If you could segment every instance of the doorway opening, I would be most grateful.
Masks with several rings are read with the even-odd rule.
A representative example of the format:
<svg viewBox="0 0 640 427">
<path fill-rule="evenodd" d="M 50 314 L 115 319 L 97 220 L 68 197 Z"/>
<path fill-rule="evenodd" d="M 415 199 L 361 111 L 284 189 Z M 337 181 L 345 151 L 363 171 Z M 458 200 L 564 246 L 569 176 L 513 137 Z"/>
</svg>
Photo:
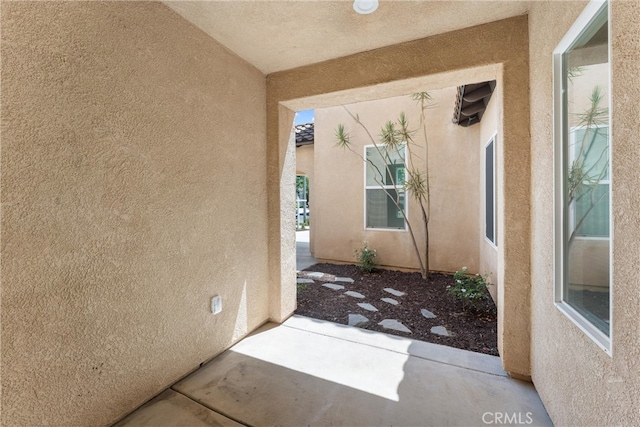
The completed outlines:
<svg viewBox="0 0 640 427">
<path fill-rule="evenodd" d="M 502 105 L 500 87 L 493 72 L 491 79 L 481 80 L 472 73 L 450 86 L 431 88 L 422 82 L 386 97 L 364 100 L 345 100 L 334 105 L 314 106 L 313 141 L 313 190 L 309 199 L 313 212 L 310 232 L 314 255 L 322 264 L 298 274 L 297 299 L 299 314 L 398 335 L 497 355 L 497 330 L 495 308 L 491 300 L 480 314 L 460 303 L 446 291 L 446 286 L 454 285 L 453 276 L 434 274 L 432 284 L 405 272 L 419 270 L 418 259 L 426 259 L 428 253 L 432 271 L 452 273 L 466 267 L 470 273 L 483 275 L 495 287 L 497 275 L 497 246 L 485 244 L 485 214 L 484 157 L 486 140 L 499 134 Z M 413 139 L 390 155 L 371 158 L 379 150 L 375 145 L 388 123 L 398 121 L 401 114 L 407 122 Z M 403 184 L 414 169 L 431 179 L 428 247 L 419 205 Z M 310 130 L 295 124 L 297 205 L 305 200 L 303 171 L 309 146 L 300 144 L 301 136 Z M 371 275 L 364 275 L 356 268 L 357 254 L 364 247 L 374 250 L 378 261 L 386 270 L 403 270 L 396 273 L 378 270 Z M 474 324 L 473 318 L 480 318 L 484 329 L 475 331 L 477 343 L 473 342 L 474 332 L 455 321 L 463 318 Z M 336 136 L 341 125 L 351 140 L 348 149 L 338 147 Z M 375 284 L 374 277 L 388 275 L 395 285 Z M 297 216 L 296 247 L 300 258 L 300 215 Z M 417 102 L 416 93 L 426 94 L 425 102 Z M 437 289 L 432 296 L 425 288 Z M 461 119 L 473 115 L 473 121 Z M 397 194 L 399 201 L 391 200 Z"/>
<path fill-rule="evenodd" d="M 282 321 L 295 311 L 295 229 L 293 215 L 282 215 L 295 207 L 295 194 L 291 189 L 295 178 L 295 145 L 291 137 L 294 112 L 311 108 L 321 108 L 360 102 L 414 92 L 416 87 L 432 90 L 455 86 L 463 82 L 479 82 L 495 80 L 501 84 L 502 107 L 496 154 L 497 176 L 497 270 L 496 287 L 498 318 L 498 346 L 504 368 L 511 373 L 526 377 L 530 376 L 531 218 L 529 208 L 531 201 L 530 104 L 522 101 L 529 92 L 529 42 L 526 36 L 526 17 L 517 17 L 488 24 L 493 30 L 488 32 L 485 26 L 468 28 L 445 35 L 427 38 L 273 74 L 267 77 L 267 106 L 268 174 L 273 191 L 268 195 L 270 224 L 269 232 L 270 288 L 270 315 L 272 320 Z M 477 40 L 473 55 L 461 55 L 458 40 Z M 318 207 L 313 201 L 318 192 L 314 183 L 311 205 L 314 227 L 320 222 Z M 335 204 L 337 215 L 343 207 Z M 503 37 L 504 33 L 514 34 L 512 38 Z M 478 193 L 482 189 L 478 181 Z"/>
</svg>

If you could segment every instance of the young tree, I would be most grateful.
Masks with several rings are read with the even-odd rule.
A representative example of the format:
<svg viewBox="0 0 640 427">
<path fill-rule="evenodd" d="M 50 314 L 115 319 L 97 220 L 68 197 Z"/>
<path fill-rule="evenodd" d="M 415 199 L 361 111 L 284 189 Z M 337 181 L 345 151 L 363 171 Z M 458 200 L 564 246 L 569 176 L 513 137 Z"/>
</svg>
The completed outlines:
<svg viewBox="0 0 640 427">
<path fill-rule="evenodd" d="M 609 166 L 608 151 L 608 132 L 605 127 L 608 123 L 608 108 L 599 106 L 603 98 L 600 86 L 595 86 L 589 98 L 589 106 L 584 112 L 578 115 L 579 123 L 572 131 L 575 139 L 574 145 L 569 148 L 574 151 L 573 160 L 569 167 L 567 183 L 568 201 L 567 205 L 572 207 L 575 213 L 574 226 L 568 240 L 568 248 L 572 245 L 576 237 L 582 232 L 583 225 L 595 207 L 608 196 L 609 190 L 602 191 L 600 182 L 608 175 Z"/>
<path fill-rule="evenodd" d="M 419 265 L 422 277 L 426 280 L 429 275 L 429 225 L 430 203 L 429 170 L 429 160 L 428 141 L 426 127 L 426 111 L 431 105 L 432 99 L 428 92 L 421 92 L 411 95 L 412 99 L 417 102 L 420 109 L 420 121 L 418 129 L 410 129 L 405 113 L 401 112 L 397 121 L 388 121 L 382 126 L 377 140 L 360 119 L 358 115 L 354 115 L 346 106 L 342 106 L 356 124 L 363 129 L 379 158 L 385 159 L 383 169 L 372 160 L 353 149 L 351 141 L 351 135 L 342 123 L 338 125 L 335 135 L 338 147 L 348 150 L 362 159 L 373 172 L 373 178 L 375 182 L 385 194 L 388 199 L 392 201 L 406 224 Z M 425 234 L 424 248 L 425 256 L 423 261 L 415 234 L 413 225 L 406 214 L 401 196 L 401 192 L 396 189 L 406 191 L 420 206 L 422 222 Z M 394 165 L 395 159 L 401 159 L 404 166 L 404 173 L 400 174 L 393 173 L 391 169 Z M 416 135 L 424 140 L 424 146 L 419 145 L 415 139 Z M 421 169 L 416 166 L 419 160 L 424 161 L 425 169 Z M 394 190 L 389 190 L 385 180 L 390 180 Z M 418 153 L 424 149 L 424 159 Z M 404 147 L 409 155 L 404 154 Z"/>
</svg>

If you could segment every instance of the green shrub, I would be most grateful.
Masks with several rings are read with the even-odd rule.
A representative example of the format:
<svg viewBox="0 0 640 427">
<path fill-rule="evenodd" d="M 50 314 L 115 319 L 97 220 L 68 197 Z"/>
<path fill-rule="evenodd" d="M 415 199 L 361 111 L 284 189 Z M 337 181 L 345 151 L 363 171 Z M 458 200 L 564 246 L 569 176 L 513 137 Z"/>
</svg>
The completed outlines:
<svg viewBox="0 0 640 427">
<path fill-rule="evenodd" d="M 489 294 L 486 285 L 486 281 L 484 277 L 478 274 L 474 275 L 468 275 L 467 267 L 463 267 L 462 269 L 455 272 L 454 277 L 454 286 L 447 286 L 447 291 L 452 295 L 463 302 L 463 307 L 469 305 L 475 308 L 478 308 L 484 300 L 488 299 Z"/>
<path fill-rule="evenodd" d="M 369 248 L 365 241 L 363 247 L 356 250 L 355 253 L 356 254 L 357 264 L 362 271 L 369 273 L 373 271 L 379 264 L 377 260 L 377 254 L 375 249 Z"/>
</svg>

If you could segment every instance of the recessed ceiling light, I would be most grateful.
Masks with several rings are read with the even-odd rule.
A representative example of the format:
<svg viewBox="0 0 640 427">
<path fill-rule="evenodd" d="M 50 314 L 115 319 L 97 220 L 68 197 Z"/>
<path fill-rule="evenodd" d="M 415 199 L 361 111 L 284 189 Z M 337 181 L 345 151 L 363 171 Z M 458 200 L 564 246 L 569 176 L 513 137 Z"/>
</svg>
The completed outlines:
<svg viewBox="0 0 640 427">
<path fill-rule="evenodd" d="M 377 0 L 355 0 L 353 4 L 353 8 L 357 13 L 362 14 L 369 14 L 377 10 L 379 4 Z"/>
</svg>

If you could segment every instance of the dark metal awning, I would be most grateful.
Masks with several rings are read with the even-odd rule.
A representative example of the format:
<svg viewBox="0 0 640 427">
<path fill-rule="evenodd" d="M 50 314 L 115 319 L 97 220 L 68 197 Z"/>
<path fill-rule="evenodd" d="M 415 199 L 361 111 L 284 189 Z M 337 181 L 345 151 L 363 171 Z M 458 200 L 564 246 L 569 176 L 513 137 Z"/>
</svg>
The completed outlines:
<svg viewBox="0 0 640 427">
<path fill-rule="evenodd" d="M 466 127 L 480 122 L 489 102 L 496 85 L 496 80 L 464 85 L 458 87 L 454 111 L 453 122 L 461 126 Z"/>
</svg>

